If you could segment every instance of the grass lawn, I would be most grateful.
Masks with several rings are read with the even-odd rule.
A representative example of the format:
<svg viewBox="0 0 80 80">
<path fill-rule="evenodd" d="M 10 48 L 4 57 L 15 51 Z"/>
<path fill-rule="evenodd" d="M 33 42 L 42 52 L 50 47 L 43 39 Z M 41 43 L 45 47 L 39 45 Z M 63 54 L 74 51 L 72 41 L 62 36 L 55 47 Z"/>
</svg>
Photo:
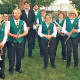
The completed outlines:
<svg viewBox="0 0 80 80">
<path fill-rule="evenodd" d="M 36 46 L 34 50 L 33 51 L 33 58 L 28 58 L 27 55 L 27 43 L 26 45 L 26 49 L 25 53 L 26 51 L 24 59 L 22 61 L 22 68 L 24 72 L 25 73 L 22 73 L 20 74 L 15 71 L 14 74 L 15 75 L 10 75 L 8 71 L 8 59 L 6 54 L 5 67 L 5 73 L 6 77 L 5 80 L 80 80 L 80 67 L 79 68 L 79 70 L 74 70 L 73 61 L 73 56 L 72 59 L 72 63 L 70 68 L 68 69 L 66 69 L 66 62 L 63 61 L 61 55 L 61 45 L 59 44 L 56 57 L 56 63 L 55 61 L 56 67 L 56 69 L 52 69 L 50 65 L 50 63 L 49 61 L 48 67 L 45 71 L 43 68 L 43 58 L 40 57 L 40 55 L 37 40 L 36 42 Z M 79 53 L 79 66 L 80 66 L 80 51 Z M 79 48 L 80 50 L 80 47 Z"/>
</svg>

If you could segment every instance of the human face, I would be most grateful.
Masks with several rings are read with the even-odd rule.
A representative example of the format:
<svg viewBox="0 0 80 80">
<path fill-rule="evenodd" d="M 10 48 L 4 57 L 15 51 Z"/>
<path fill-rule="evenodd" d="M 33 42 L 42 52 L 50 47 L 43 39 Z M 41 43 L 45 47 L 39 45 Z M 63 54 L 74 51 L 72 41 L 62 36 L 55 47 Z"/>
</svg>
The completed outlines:
<svg viewBox="0 0 80 80">
<path fill-rule="evenodd" d="M 39 8 L 37 4 L 34 6 L 35 11 L 36 10 L 38 10 L 38 8 Z"/>
<path fill-rule="evenodd" d="M 65 18 L 64 17 L 64 16 L 61 12 L 59 15 L 60 20 L 61 19 Z"/>
<path fill-rule="evenodd" d="M 76 16 L 76 14 L 74 13 L 70 13 L 69 16 L 71 19 L 75 18 Z"/>
<path fill-rule="evenodd" d="M 16 20 L 20 19 L 20 12 L 16 10 L 13 12 L 14 19 Z"/>
<path fill-rule="evenodd" d="M 4 14 L 3 17 L 3 18 L 6 22 L 8 19 L 8 14 Z"/>
<path fill-rule="evenodd" d="M 49 24 L 51 20 L 50 16 L 47 15 L 45 20 L 47 24 Z"/>
<path fill-rule="evenodd" d="M 30 8 L 30 4 L 26 3 L 25 2 L 24 7 L 25 9 L 29 9 Z"/>
<path fill-rule="evenodd" d="M 42 17 L 44 18 L 46 14 L 46 12 L 44 11 L 42 11 L 41 14 Z"/>
</svg>

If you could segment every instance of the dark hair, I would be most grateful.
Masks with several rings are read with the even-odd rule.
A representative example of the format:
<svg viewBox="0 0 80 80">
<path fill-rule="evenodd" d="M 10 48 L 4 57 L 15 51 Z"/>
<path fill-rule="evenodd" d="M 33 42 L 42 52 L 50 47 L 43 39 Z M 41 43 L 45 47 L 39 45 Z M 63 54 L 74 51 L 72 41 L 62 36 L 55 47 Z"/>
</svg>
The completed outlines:
<svg viewBox="0 0 80 80">
<path fill-rule="evenodd" d="M 43 12 L 43 11 L 46 12 L 46 11 L 47 10 L 43 9 L 40 11 Z"/>
<path fill-rule="evenodd" d="M 30 2 L 26 1 L 24 2 L 24 6 L 26 3 L 30 5 Z"/>
<path fill-rule="evenodd" d="M 63 14 L 64 18 L 65 17 L 65 13 L 63 11 L 59 11 L 58 16 L 61 14 Z"/>
</svg>

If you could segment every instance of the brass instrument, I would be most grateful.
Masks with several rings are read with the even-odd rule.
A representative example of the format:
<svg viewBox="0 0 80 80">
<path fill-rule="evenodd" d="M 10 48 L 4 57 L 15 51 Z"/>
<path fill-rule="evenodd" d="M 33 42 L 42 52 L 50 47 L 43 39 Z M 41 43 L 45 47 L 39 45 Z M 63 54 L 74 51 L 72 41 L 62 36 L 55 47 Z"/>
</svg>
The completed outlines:
<svg viewBox="0 0 80 80">
<path fill-rule="evenodd" d="M 34 30 L 38 31 L 39 25 L 39 19 L 36 19 L 38 20 L 34 22 L 33 27 Z"/>
<path fill-rule="evenodd" d="M 53 23 L 56 25 L 57 31 L 58 32 L 62 32 L 62 26 L 59 24 L 54 20 L 53 19 Z M 65 36 L 65 34 L 63 33 L 60 35 Z"/>
</svg>

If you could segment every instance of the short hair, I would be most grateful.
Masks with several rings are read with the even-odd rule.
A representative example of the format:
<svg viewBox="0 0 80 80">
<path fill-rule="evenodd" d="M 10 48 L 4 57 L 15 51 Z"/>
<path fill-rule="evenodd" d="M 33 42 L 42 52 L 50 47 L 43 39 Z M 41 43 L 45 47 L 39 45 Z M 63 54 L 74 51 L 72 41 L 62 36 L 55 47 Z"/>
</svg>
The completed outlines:
<svg viewBox="0 0 80 80">
<path fill-rule="evenodd" d="M 29 1 L 25 1 L 24 4 L 25 6 L 26 3 L 30 5 L 30 2 Z"/>
<path fill-rule="evenodd" d="M 65 17 L 65 13 L 63 11 L 59 11 L 58 16 L 61 14 L 63 14 L 63 17 Z"/>
<path fill-rule="evenodd" d="M 46 11 L 47 10 L 43 9 L 40 11 L 43 12 L 43 11 L 46 12 Z"/>
<path fill-rule="evenodd" d="M 14 12 L 14 11 L 18 11 L 20 14 L 21 15 L 22 14 L 20 9 L 19 8 L 15 8 L 12 13 L 13 16 Z"/>
</svg>

